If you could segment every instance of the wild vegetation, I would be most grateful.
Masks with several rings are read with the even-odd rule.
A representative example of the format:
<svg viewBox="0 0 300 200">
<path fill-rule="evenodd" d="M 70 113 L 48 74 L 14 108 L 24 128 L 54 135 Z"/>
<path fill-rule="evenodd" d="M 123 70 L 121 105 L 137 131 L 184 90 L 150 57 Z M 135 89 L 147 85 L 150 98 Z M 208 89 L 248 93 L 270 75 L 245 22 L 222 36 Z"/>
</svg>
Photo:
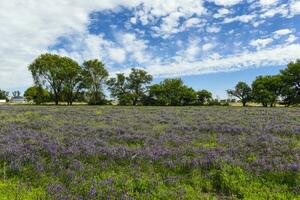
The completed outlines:
<svg viewBox="0 0 300 200">
<path fill-rule="evenodd" d="M 212 93 L 206 90 L 195 91 L 180 79 L 166 79 L 157 84 L 152 84 L 153 77 L 144 70 L 133 68 L 129 74 L 118 74 L 110 76 L 103 63 L 97 60 L 85 61 L 81 66 L 70 58 L 44 53 L 29 66 L 35 84 L 23 93 L 27 100 L 39 105 L 52 101 L 57 105 L 61 102 L 71 105 L 75 102 L 85 102 L 91 105 L 106 105 L 116 103 L 125 107 L 109 106 L 101 107 L 91 106 L 20 106 L 0 105 L 0 199 L 162 199 L 300 199 L 300 108 L 268 108 L 201 107 L 197 105 L 226 105 L 213 98 Z M 279 103 L 287 106 L 300 104 L 300 60 L 291 63 L 277 75 L 269 76 L 258 76 L 250 86 L 241 81 L 233 89 L 226 91 L 229 95 L 238 99 L 244 107 L 253 102 L 258 103 L 265 107 L 273 107 Z M 0 90 L 0 99 L 9 99 L 8 92 Z M 21 95 L 19 91 L 13 91 L 13 96 L 17 98 Z M 106 88 L 113 100 L 108 100 Z"/>
<path fill-rule="evenodd" d="M 71 107 L 39 106 L 1 106 L 0 107 L 0 199 L 254 199 L 300 199 L 300 108 L 271 108 L 195 107 L 115 107 L 75 106 Z"/>
</svg>

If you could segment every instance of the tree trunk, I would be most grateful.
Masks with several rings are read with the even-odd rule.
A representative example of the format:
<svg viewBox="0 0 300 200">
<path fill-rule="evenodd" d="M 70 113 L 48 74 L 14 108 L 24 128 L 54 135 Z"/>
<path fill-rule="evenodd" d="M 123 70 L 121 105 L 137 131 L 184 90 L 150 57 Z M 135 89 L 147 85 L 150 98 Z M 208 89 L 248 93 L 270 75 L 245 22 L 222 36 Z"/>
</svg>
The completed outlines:
<svg viewBox="0 0 300 200">
<path fill-rule="evenodd" d="M 244 108 L 246 106 L 246 102 L 242 102 Z"/>
</svg>

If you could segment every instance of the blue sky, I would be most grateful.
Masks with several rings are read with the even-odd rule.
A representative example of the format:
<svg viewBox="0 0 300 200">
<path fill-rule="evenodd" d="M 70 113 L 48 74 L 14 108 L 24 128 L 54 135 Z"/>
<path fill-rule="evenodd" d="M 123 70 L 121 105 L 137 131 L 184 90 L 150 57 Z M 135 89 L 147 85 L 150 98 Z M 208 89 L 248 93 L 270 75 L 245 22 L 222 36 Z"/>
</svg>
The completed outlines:
<svg viewBox="0 0 300 200">
<path fill-rule="evenodd" d="M 26 67 L 40 54 L 48 52 L 69 56 L 81 63 L 85 60 L 98 58 L 103 61 L 112 75 L 121 72 L 128 73 L 129 69 L 133 67 L 143 68 L 155 77 L 154 82 L 158 82 L 165 78 L 181 77 L 188 85 L 198 89 L 206 88 L 222 98 L 226 97 L 225 89 L 232 88 L 240 79 L 250 84 L 257 75 L 275 74 L 285 67 L 287 63 L 300 57 L 300 0 L 150 0 L 92 0 L 88 1 L 72 0 L 59 1 L 55 0 L 44 2 L 33 0 L 21 3 L 17 0 L 5 0 L 0 2 L 0 43 L 0 87 L 9 90 L 24 89 L 32 84 L 31 76 Z"/>
</svg>

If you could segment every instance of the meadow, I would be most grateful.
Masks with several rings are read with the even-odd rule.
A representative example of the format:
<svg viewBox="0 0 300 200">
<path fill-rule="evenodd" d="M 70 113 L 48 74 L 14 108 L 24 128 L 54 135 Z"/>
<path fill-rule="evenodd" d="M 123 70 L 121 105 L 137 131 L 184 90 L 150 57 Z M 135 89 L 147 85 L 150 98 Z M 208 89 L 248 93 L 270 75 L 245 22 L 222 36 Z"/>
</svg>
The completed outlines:
<svg viewBox="0 0 300 200">
<path fill-rule="evenodd" d="M 264 199 L 300 199 L 300 108 L 224 107 L 157 107 L 81 106 L 11 106 L 1 105 L 0 110 L 0 200 L 23 199 L 58 199 L 62 200 L 73 199 Z"/>
</svg>

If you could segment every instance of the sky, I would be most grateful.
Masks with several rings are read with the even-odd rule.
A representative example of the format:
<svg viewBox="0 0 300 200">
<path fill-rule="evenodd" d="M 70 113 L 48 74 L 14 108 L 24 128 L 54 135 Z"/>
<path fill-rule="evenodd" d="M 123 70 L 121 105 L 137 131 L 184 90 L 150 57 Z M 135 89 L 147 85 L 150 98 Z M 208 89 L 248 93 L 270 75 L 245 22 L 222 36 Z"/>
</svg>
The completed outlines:
<svg viewBox="0 0 300 200">
<path fill-rule="evenodd" d="M 186 84 L 196 89 L 207 89 L 213 92 L 215 96 L 226 98 L 226 89 L 233 88 L 238 81 L 244 81 L 250 84 L 259 75 L 276 74 L 290 62 L 300 58 L 300 0 L 83 0 L 0 0 L 0 89 L 11 90 L 24 90 L 33 84 L 31 75 L 27 68 L 39 54 L 48 52 L 71 57 L 81 64 L 84 60 L 98 59 L 104 62 L 111 75 L 118 73 L 128 73 L 130 69 L 134 67 L 144 69 L 154 76 L 154 83 L 158 83 L 165 78 L 182 78 Z"/>
</svg>

